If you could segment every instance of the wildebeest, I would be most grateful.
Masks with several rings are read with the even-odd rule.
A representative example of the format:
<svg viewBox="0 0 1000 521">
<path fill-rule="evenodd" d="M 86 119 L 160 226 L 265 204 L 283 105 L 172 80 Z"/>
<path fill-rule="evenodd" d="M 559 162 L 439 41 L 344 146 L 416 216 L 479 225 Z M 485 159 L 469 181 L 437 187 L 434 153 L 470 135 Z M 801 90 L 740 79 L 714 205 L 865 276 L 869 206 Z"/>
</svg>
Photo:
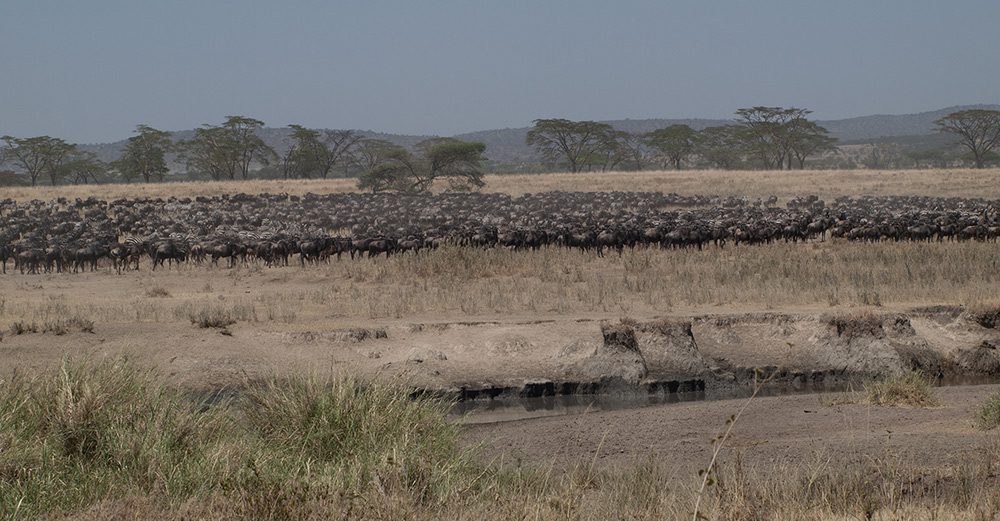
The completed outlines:
<svg viewBox="0 0 1000 521">
<path fill-rule="evenodd" d="M 166 240 L 151 244 L 151 250 L 152 268 L 155 272 L 157 266 L 163 267 L 166 260 L 168 262 L 167 266 L 171 266 L 175 262 L 179 264 L 187 259 L 187 250 L 183 244 L 179 244 L 172 240 Z"/>
<path fill-rule="evenodd" d="M 13 256 L 13 251 L 7 244 L 0 242 L 0 265 L 2 265 L 2 273 L 6 274 L 7 270 L 7 263 L 9 259 Z"/>
<path fill-rule="evenodd" d="M 516 196 L 492 193 L 447 193 L 430 195 L 368 194 L 274 194 L 120 199 L 105 201 L 95 198 L 21 202 L 8 199 L 0 201 L 0 268 L 6 273 L 6 260 L 14 259 L 16 269 L 27 272 L 94 269 L 107 257 L 117 270 L 138 269 L 140 256 L 152 259 L 154 268 L 175 263 L 217 261 L 225 256 L 231 268 L 239 262 L 286 266 L 290 255 L 299 254 L 301 264 L 327 261 L 346 252 L 354 258 L 373 258 L 443 246 L 487 248 L 500 247 L 518 251 L 548 246 L 579 249 L 600 255 L 633 247 L 689 248 L 827 240 L 876 241 L 995 241 L 1000 235 L 1000 202 L 981 199 L 902 196 L 878 197 L 840 197 L 826 202 L 815 196 L 793 197 L 780 208 L 775 197 L 731 197 L 666 194 L 658 192 L 546 192 Z M 108 250 L 97 255 L 89 248 L 98 246 Z"/>
</svg>

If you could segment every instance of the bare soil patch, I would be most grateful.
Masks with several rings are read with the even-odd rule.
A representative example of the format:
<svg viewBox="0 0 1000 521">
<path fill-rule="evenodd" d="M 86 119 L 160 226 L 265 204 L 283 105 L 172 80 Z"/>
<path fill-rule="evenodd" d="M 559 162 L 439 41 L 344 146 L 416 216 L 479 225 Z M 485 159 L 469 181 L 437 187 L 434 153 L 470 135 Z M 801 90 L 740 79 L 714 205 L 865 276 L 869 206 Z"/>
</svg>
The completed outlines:
<svg viewBox="0 0 1000 521">
<path fill-rule="evenodd" d="M 943 387 L 934 389 L 943 404 L 934 408 L 902 408 L 855 405 L 824 406 L 817 395 L 756 398 L 740 420 L 723 455 L 724 466 L 734 464 L 737 454 L 747 466 L 768 468 L 863 464 L 879 459 L 924 467 L 950 466 L 994 440 L 996 435 L 975 427 L 976 408 L 1000 385 Z M 469 444 L 483 444 L 486 458 L 505 458 L 528 465 L 570 468 L 578 465 L 627 466 L 653 461 L 673 469 L 678 480 L 691 480 L 709 461 L 712 449 L 711 440 L 723 430 L 727 419 L 738 410 L 744 400 L 722 400 L 667 405 L 469 426 L 464 437 Z"/>
</svg>

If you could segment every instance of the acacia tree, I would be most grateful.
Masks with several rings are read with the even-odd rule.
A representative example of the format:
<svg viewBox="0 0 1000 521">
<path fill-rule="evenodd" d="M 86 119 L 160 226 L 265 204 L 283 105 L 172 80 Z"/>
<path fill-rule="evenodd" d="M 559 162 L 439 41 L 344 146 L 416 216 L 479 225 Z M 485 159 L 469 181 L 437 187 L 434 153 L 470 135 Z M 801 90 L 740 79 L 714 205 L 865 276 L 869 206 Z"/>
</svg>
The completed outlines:
<svg viewBox="0 0 1000 521">
<path fill-rule="evenodd" d="M 364 138 L 359 140 L 349 158 L 350 163 L 359 169 L 362 175 L 370 173 L 392 157 L 398 154 L 401 150 L 405 152 L 405 149 L 386 140 L 374 138 Z"/>
<path fill-rule="evenodd" d="M 827 135 L 826 129 L 806 118 L 812 112 L 808 109 L 758 106 L 736 110 L 736 114 L 745 131 L 743 135 L 747 146 L 757 157 L 765 168 L 772 169 L 793 168 L 793 159 L 797 159 L 801 169 L 807 156 L 832 148 L 835 140 Z"/>
<path fill-rule="evenodd" d="M 173 150 L 173 144 L 169 132 L 156 129 L 146 125 L 137 125 L 136 130 L 136 135 L 129 138 L 120 159 L 114 163 L 114 167 L 118 170 L 126 182 L 140 177 L 148 183 L 154 180 L 162 181 L 169 170 L 167 166 L 165 156 L 167 152 Z"/>
<path fill-rule="evenodd" d="M 700 157 L 717 168 L 731 169 L 739 165 L 747 152 L 746 148 L 745 129 L 738 125 L 722 125 L 724 126 L 709 127 L 702 130 L 696 134 L 694 142 L 694 150 Z"/>
<path fill-rule="evenodd" d="M 231 179 L 235 178 L 235 172 L 239 173 L 244 180 L 248 178 L 251 164 L 256 162 L 266 166 L 276 155 L 274 150 L 269 146 L 256 134 L 257 130 L 263 127 L 264 121 L 242 116 L 228 116 L 222 127 L 227 131 L 228 137 L 227 144 L 230 148 L 230 159 L 233 165 Z"/>
<path fill-rule="evenodd" d="M 600 135 L 600 145 L 590 156 L 585 159 L 584 164 L 591 168 L 595 165 L 600 165 L 601 171 L 610 171 L 616 169 L 620 164 L 629 159 L 630 155 L 629 142 L 630 134 L 626 132 L 612 129 L 610 127 Z"/>
<path fill-rule="evenodd" d="M 810 156 L 827 151 L 835 150 L 836 139 L 829 136 L 827 130 L 814 122 L 804 119 L 793 119 L 785 124 L 784 135 L 788 148 L 787 159 L 788 168 L 791 169 L 793 156 L 797 161 L 799 170 L 804 168 L 805 160 Z"/>
<path fill-rule="evenodd" d="M 305 128 L 299 125 L 290 125 L 292 132 L 290 136 L 291 142 L 289 149 L 283 157 L 283 169 L 286 175 L 296 175 L 300 177 L 308 177 L 314 175 L 326 179 L 336 166 L 348 163 L 353 150 L 363 138 L 352 130 L 329 130 L 319 131 Z"/>
<path fill-rule="evenodd" d="M 227 178 L 234 179 L 235 173 L 232 167 L 227 131 L 221 127 L 206 125 L 195 130 L 195 136 L 190 140 L 181 143 L 182 154 L 187 163 L 189 169 L 199 172 L 208 174 L 212 179 L 217 181 Z"/>
<path fill-rule="evenodd" d="M 643 134 L 626 133 L 620 141 L 620 145 L 622 148 L 626 161 L 630 162 L 635 170 L 639 171 L 644 169 L 648 156 Z"/>
<path fill-rule="evenodd" d="M 385 150 L 381 161 L 359 177 L 358 188 L 374 191 L 394 190 L 413 193 L 429 191 L 435 181 L 439 179 L 447 179 L 450 189 L 463 190 L 480 188 L 485 185 L 481 164 L 484 160 L 485 143 L 477 142 L 469 142 L 451 138 L 432 138 L 416 144 L 416 154 L 397 146 Z"/>
<path fill-rule="evenodd" d="M 322 147 L 318 149 L 319 153 L 317 160 L 320 176 L 325 179 L 339 165 L 345 165 L 349 163 L 354 150 L 363 137 L 353 130 L 324 130 L 320 138 Z"/>
<path fill-rule="evenodd" d="M 664 166 L 671 165 L 676 170 L 680 170 L 685 160 L 694 152 L 696 132 L 686 124 L 676 124 L 652 131 L 645 135 L 646 144 L 658 152 Z"/>
<path fill-rule="evenodd" d="M 954 134 L 959 137 L 959 143 L 971 152 L 976 168 L 984 168 L 985 160 L 993 148 L 1000 144 L 1000 111 L 994 110 L 973 109 L 955 112 L 937 120 L 935 123 L 939 131 Z"/>
<path fill-rule="evenodd" d="M 292 130 L 288 140 L 288 149 L 281 158 L 283 178 L 310 178 L 318 169 L 317 161 L 318 149 L 322 146 L 319 140 L 319 132 L 315 130 L 306 128 L 299 125 L 288 125 Z"/>
<path fill-rule="evenodd" d="M 95 184 L 106 180 L 107 175 L 109 171 L 109 165 L 99 159 L 93 152 L 86 151 L 72 153 L 62 167 L 63 169 L 62 177 L 72 180 L 73 183 L 82 184 L 86 184 L 92 180 Z"/>
<path fill-rule="evenodd" d="M 182 143 L 183 154 L 187 160 L 189 167 L 207 173 L 215 180 L 225 179 L 248 178 L 251 165 L 255 163 L 267 165 L 278 155 L 258 136 L 257 131 L 264 125 L 262 121 L 242 116 L 229 116 L 221 126 L 206 125 L 196 130 L 194 139 Z"/>
<path fill-rule="evenodd" d="M 53 187 L 56 185 L 63 172 L 63 166 L 71 152 L 76 151 L 76 145 L 70 144 L 61 139 L 48 136 L 40 136 L 28 138 L 18 138 L 11 136 L 2 136 L 2 140 L 5 144 L 2 153 L 2 158 L 12 163 L 23 170 L 29 178 L 32 186 L 36 185 L 39 177 L 47 174 Z"/>
<path fill-rule="evenodd" d="M 790 151 L 790 144 L 788 138 L 786 124 L 793 120 L 805 117 L 810 111 L 804 109 L 776 107 L 754 106 L 756 107 L 739 109 L 735 112 L 746 131 L 745 136 L 750 147 L 766 169 L 780 169 L 784 167 L 785 160 Z"/>
<path fill-rule="evenodd" d="M 591 121 L 573 121 L 565 119 L 536 119 L 526 138 L 526 144 L 534 147 L 548 161 L 556 162 L 560 159 L 564 159 L 572 172 L 578 172 L 582 166 L 595 157 L 599 155 L 601 148 L 607 144 L 607 136 L 615 130 L 610 125 Z"/>
<path fill-rule="evenodd" d="M 897 143 L 873 143 L 869 143 L 869 148 L 866 155 L 861 158 L 861 163 L 868 168 L 873 169 L 893 168 L 899 165 L 900 161 L 903 157 L 902 146 Z"/>
</svg>

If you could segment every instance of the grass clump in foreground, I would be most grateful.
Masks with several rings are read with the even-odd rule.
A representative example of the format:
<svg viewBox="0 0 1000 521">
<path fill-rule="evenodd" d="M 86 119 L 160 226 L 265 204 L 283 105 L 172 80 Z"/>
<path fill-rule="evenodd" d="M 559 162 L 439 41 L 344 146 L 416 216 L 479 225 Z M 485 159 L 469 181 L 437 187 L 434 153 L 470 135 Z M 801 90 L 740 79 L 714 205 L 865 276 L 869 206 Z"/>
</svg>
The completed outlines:
<svg viewBox="0 0 1000 521">
<path fill-rule="evenodd" d="M 978 426 L 985 430 L 990 430 L 1000 428 L 1000 390 L 989 396 L 980 408 L 977 419 Z"/>
<path fill-rule="evenodd" d="M 213 328 L 222 329 L 241 321 L 249 322 L 257 320 L 256 311 L 252 305 L 244 304 L 238 304 L 230 306 L 208 303 L 200 305 L 189 304 L 179 307 L 174 311 L 177 316 L 187 316 L 191 323 L 202 329 Z"/>
<path fill-rule="evenodd" d="M 98 363 L 69 363 L 49 374 L 0 380 L 0 514 L 9 518 L 149 519 L 690 519 L 698 496 L 702 496 L 700 512 L 706 519 L 989 519 L 1000 510 L 1000 492 L 991 462 L 1000 458 L 1000 444 L 985 447 L 966 463 L 934 473 L 909 469 L 891 458 L 857 465 L 763 469 L 722 461 L 712 474 L 716 484 L 699 494 L 677 479 L 674 469 L 646 463 L 628 469 L 604 470 L 588 465 L 563 472 L 480 461 L 459 444 L 460 426 L 447 420 L 447 404 L 411 395 L 398 385 L 303 378 L 276 380 L 249 389 L 237 400 L 206 407 L 160 384 L 156 374 L 133 367 L 121 359 Z M 954 483 L 930 488 L 926 482 Z"/>
<path fill-rule="evenodd" d="M 934 395 L 931 383 L 921 372 L 911 371 L 891 376 L 886 380 L 868 384 L 865 388 L 865 402 L 872 405 L 889 406 L 930 407 L 936 406 L 940 403 Z"/>
<path fill-rule="evenodd" d="M 207 408 L 160 384 L 155 374 L 135 368 L 121 359 L 99 363 L 66 363 L 57 373 L 31 378 L 20 376 L 0 381 L 0 512 L 22 518 L 78 512 L 92 506 L 140 496 L 148 509 L 176 512 L 185 501 L 203 511 L 196 516 L 296 519 L 317 500 L 329 514 L 352 508 L 352 498 L 375 484 L 379 494 L 411 498 L 418 504 L 441 502 L 458 486 L 452 480 L 464 475 L 465 453 L 457 447 L 458 426 L 446 421 L 446 406 L 438 402 L 412 399 L 394 385 L 361 385 L 349 380 L 326 381 L 303 379 L 275 382 L 247 392 L 246 398 Z"/>
</svg>

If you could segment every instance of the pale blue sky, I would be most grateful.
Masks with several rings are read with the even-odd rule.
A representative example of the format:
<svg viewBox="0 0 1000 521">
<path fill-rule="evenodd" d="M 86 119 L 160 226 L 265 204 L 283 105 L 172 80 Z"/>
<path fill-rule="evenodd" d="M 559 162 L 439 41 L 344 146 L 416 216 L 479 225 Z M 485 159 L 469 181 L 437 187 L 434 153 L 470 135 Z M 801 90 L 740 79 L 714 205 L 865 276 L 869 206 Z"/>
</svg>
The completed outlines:
<svg viewBox="0 0 1000 521">
<path fill-rule="evenodd" d="M 252 115 L 275 127 L 293 123 L 314 127 L 371 129 L 390 132 L 451 134 L 489 128 L 527 126 L 536 117 L 599 119 L 666 117 L 729 117 L 736 108 L 760 104 L 808 107 L 821 119 L 881 113 L 909 113 L 960 104 L 1000 102 L 1000 1 L 843 0 L 677 1 L 424 1 L 79 0 L 0 0 L 0 133 L 22 136 L 49 134 L 80 143 L 127 138 L 138 122 L 173 131 L 218 122 L 228 114 Z"/>
</svg>

